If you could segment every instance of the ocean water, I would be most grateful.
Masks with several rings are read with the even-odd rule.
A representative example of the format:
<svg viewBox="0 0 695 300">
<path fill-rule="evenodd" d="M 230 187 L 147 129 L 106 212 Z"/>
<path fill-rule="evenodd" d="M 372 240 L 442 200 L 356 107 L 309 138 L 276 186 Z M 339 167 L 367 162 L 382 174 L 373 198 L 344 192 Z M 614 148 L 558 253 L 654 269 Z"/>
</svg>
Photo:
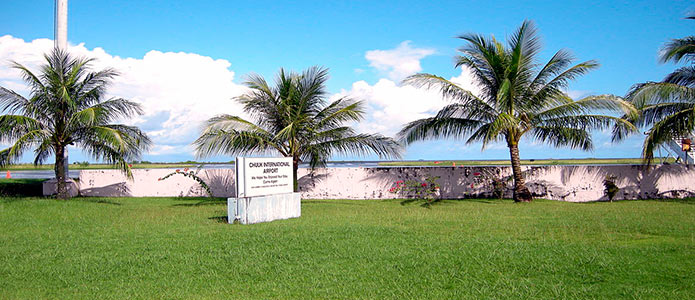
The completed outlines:
<svg viewBox="0 0 695 300">
<path fill-rule="evenodd" d="M 10 174 L 12 178 L 25 179 L 41 179 L 45 178 L 47 179 L 56 177 L 53 170 L 28 170 L 26 171 L 11 171 Z M 326 167 L 336 168 L 337 167 L 378 167 L 378 162 L 369 161 L 367 162 L 330 162 L 326 164 Z M 204 169 L 234 169 L 234 164 L 210 164 L 201 166 Z M 79 177 L 80 170 L 69 170 L 69 177 L 74 178 Z M 300 164 L 300 168 L 308 168 L 309 164 Z M 0 174 L 4 176 L 7 174 Z"/>
</svg>

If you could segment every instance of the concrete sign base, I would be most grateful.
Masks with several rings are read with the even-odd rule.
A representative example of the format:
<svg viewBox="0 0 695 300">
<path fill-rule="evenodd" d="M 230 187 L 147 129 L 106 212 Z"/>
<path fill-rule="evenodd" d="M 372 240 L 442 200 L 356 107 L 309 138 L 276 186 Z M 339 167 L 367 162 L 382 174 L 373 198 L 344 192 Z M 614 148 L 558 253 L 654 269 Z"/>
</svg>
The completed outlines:
<svg viewBox="0 0 695 300">
<path fill-rule="evenodd" d="M 57 179 L 54 178 L 43 182 L 42 187 L 42 191 L 44 196 L 49 196 L 57 194 Z M 65 181 L 67 190 L 69 197 L 75 197 L 79 195 L 80 188 L 79 184 L 75 181 L 71 179 L 66 179 Z"/>
<path fill-rule="evenodd" d="M 228 198 L 228 221 L 231 225 L 236 220 L 242 224 L 251 224 L 265 222 L 282 219 L 301 217 L 301 193 L 287 193 L 285 194 L 280 194 L 264 196 L 235 198 Z"/>
</svg>

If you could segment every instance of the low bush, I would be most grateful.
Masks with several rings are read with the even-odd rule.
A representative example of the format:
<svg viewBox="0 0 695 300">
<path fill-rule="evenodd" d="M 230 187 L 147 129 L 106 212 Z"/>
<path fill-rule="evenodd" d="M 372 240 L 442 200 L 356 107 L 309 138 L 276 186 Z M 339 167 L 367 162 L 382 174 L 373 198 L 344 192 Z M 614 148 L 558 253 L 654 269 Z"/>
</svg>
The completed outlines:
<svg viewBox="0 0 695 300">
<path fill-rule="evenodd" d="M 42 188 L 42 184 L 46 179 L 0 179 L 0 196 L 43 196 Z"/>
</svg>

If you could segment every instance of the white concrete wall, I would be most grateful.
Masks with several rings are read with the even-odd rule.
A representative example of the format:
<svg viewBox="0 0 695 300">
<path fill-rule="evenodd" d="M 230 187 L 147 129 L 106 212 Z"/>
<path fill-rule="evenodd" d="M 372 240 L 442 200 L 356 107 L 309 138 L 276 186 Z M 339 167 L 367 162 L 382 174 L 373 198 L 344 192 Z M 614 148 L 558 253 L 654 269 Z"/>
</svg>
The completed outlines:
<svg viewBox="0 0 695 300">
<path fill-rule="evenodd" d="M 80 195 L 85 196 L 128 197 L 203 197 L 207 196 L 205 189 L 192 178 L 176 174 L 164 180 L 159 179 L 175 171 L 175 169 L 136 169 L 132 171 L 133 179 L 129 181 L 120 170 L 86 170 L 80 171 L 79 181 L 80 185 Z M 210 187 L 214 197 L 231 197 L 235 191 L 233 169 L 206 169 L 197 173 Z"/>
<path fill-rule="evenodd" d="M 393 167 L 389 168 L 335 168 L 317 169 L 312 173 L 307 169 L 299 169 L 300 190 L 303 199 L 380 199 L 405 198 L 409 196 L 388 192 L 398 180 L 423 180 L 428 176 L 439 176 L 440 198 L 492 197 L 491 177 L 501 178 L 511 175 L 511 167 Z M 641 166 L 556 166 L 522 167 L 526 175 L 527 185 L 536 197 L 577 202 L 605 200 L 603 182 L 606 175 L 615 175 L 620 191 L 615 199 L 631 199 L 664 198 L 695 196 L 695 168 L 680 165 L 656 166 L 648 170 Z M 157 180 L 175 170 L 169 169 L 133 170 L 134 179 L 129 182 L 119 170 L 86 170 L 80 172 L 80 191 L 82 196 L 206 196 L 205 192 L 195 180 L 176 175 L 162 181 Z M 234 169 L 212 169 L 200 171 L 199 175 L 208 183 L 216 197 L 234 197 Z M 512 183 L 510 179 L 505 197 L 511 197 Z"/>
</svg>

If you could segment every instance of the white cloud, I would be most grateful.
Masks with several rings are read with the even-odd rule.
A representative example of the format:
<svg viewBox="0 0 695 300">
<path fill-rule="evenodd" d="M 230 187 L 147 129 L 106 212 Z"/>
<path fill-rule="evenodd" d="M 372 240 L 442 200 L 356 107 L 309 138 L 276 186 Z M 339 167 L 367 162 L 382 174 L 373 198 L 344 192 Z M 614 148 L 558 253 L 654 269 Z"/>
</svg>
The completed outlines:
<svg viewBox="0 0 695 300">
<path fill-rule="evenodd" d="M 102 48 L 87 49 L 84 44 L 70 45 L 70 51 L 75 54 L 96 59 L 92 66 L 93 71 L 109 67 L 116 68 L 120 73 L 108 90 L 109 96 L 125 98 L 140 103 L 145 111 L 145 115 L 124 122 L 140 126 L 154 140 L 153 155 L 168 153 L 191 153 L 192 149 L 188 146 L 198 135 L 203 122 L 211 116 L 222 113 L 241 114 L 241 107 L 230 99 L 244 92 L 245 87 L 233 82 L 235 73 L 230 69 L 231 63 L 227 60 L 211 58 L 192 53 L 150 51 L 141 58 L 123 58 L 109 54 Z M 26 95 L 27 91 L 17 71 L 11 68 L 6 61 L 13 60 L 26 66 L 33 71 L 38 72 L 38 66 L 44 63 L 43 55 L 53 47 L 53 41 L 48 39 L 39 39 L 29 42 L 6 35 L 0 38 L 0 85 Z"/>
<path fill-rule="evenodd" d="M 354 82 L 350 90 L 345 90 L 333 96 L 334 98 L 346 96 L 364 100 L 367 105 L 365 120 L 358 124 L 357 128 L 360 132 L 379 133 L 390 136 L 394 135 L 407 123 L 414 120 L 433 116 L 442 108 L 450 103 L 450 99 L 444 99 L 436 89 L 428 90 L 406 85 L 400 85 L 389 79 L 382 78 L 376 84 L 371 85 L 364 81 Z M 473 82 L 473 78 L 467 69 L 463 69 L 460 75 L 449 79 L 465 89 L 477 94 L 480 90 Z"/>
<path fill-rule="evenodd" d="M 366 52 L 365 57 L 370 63 L 370 66 L 380 71 L 387 73 L 389 79 L 398 82 L 407 76 L 418 72 L 422 70 L 420 60 L 437 52 L 433 49 L 425 48 L 415 48 L 410 45 L 411 41 L 404 41 L 395 48 L 388 50 L 371 50 Z"/>
<path fill-rule="evenodd" d="M 423 118 L 434 116 L 441 108 L 450 103 L 448 99 L 444 99 L 436 89 L 428 90 L 411 86 L 398 84 L 402 79 L 409 75 L 422 71 L 420 60 L 435 53 L 434 49 L 412 47 L 410 41 L 404 41 L 395 48 L 388 50 L 371 50 L 366 52 L 365 57 L 376 70 L 386 72 L 387 78 L 381 78 L 373 86 L 364 81 L 354 82 L 350 90 L 343 90 L 332 98 L 347 96 L 366 101 L 367 106 L 365 119 L 355 127 L 362 132 L 379 133 L 390 136 L 394 135 L 408 122 Z M 465 89 L 477 94 L 481 90 L 475 85 L 471 72 L 464 68 L 458 76 L 449 79 Z"/>
<path fill-rule="evenodd" d="M 590 91 L 578 90 L 567 90 L 566 92 L 569 97 L 576 100 L 580 99 L 587 96 L 592 93 Z"/>
</svg>

